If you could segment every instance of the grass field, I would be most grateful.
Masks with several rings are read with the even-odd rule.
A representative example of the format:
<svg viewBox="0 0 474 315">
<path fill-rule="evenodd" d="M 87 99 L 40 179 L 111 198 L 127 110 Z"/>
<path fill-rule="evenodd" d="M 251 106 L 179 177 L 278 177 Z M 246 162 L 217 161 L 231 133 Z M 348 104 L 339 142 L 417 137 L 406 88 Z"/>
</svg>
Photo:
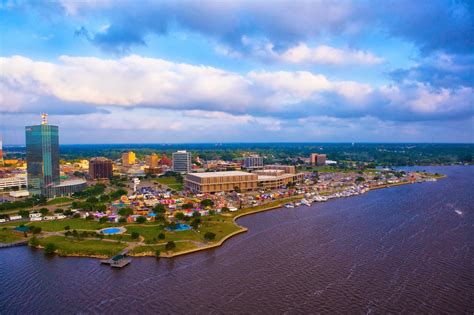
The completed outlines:
<svg viewBox="0 0 474 315">
<path fill-rule="evenodd" d="M 47 204 L 48 205 L 54 205 L 66 203 L 74 201 L 74 199 L 66 197 L 59 197 L 48 201 Z"/>
<path fill-rule="evenodd" d="M 183 190 L 183 184 L 178 182 L 177 181 L 175 177 L 159 177 L 161 178 L 157 178 L 156 181 L 161 184 L 165 185 L 174 190 L 181 191 Z"/>
<path fill-rule="evenodd" d="M 13 232 L 12 229 L 8 228 L 6 229 L 2 228 L 1 230 L 0 228 L 0 243 L 12 243 L 18 241 L 26 239 L 21 235 Z"/>
<path fill-rule="evenodd" d="M 46 221 L 30 222 L 24 225 L 32 225 L 36 226 L 41 227 L 43 231 L 50 231 L 52 232 L 65 230 L 65 226 L 69 226 L 71 230 L 97 230 L 108 227 L 117 226 L 117 224 L 113 223 L 100 223 L 96 221 L 77 218 L 75 219 L 70 219 L 56 220 Z"/>
<path fill-rule="evenodd" d="M 160 250 L 161 253 L 166 253 L 165 245 L 164 244 L 162 245 L 140 246 L 139 246 L 135 248 L 131 251 L 131 254 L 141 254 L 146 253 L 150 255 L 154 256 L 157 250 Z M 176 248 L 172 251 L 169 252 L 171 253 L 175 253 L 192 249 L 197 248 L 192 242 L 176 242 Z"/>
<path fill-rule="evenodd" d="M 121 251 L 126 247 L 126 243 L 109 242 L 105 241 L 93 240 L 77 240 L 59 236 L 51 236 L 46 238 L 38 239 L 40 245 L 44 247 L 49 243 L 53 243 L 56 247 L 59 255 L 93 255 L 97 256 L 98 255 L 111 257 L 111 256 L 115 255 Z"/>
</svg>

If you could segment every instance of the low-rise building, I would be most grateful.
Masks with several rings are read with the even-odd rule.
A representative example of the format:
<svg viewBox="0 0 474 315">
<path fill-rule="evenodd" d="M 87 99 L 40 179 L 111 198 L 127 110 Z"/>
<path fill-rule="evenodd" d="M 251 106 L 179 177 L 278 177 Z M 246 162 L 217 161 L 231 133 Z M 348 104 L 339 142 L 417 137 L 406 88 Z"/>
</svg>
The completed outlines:
<svg viewBox="0 0 474 315">
<path fill-rule="evenodd" d="M 0 178 L 0 190 L 17 187 L 18 188 L 27 187 L 27 179 L 26 175 L 12 175 L 14 176 L 9 176 Z"/>
<path fill-rule="evenodd" d="M 111 160 L 103 157 L 95 157 L 97 158 L 92 158 L 89 163 L 89 175 L 90 175 L 92 179 L 102 179 L 111 178 L 113 175 L 113 164 Z"/>
<path fill-rule="evenodd" d="M 239 171 L 225 171 L 221 172 L 216 172 L 194 173 L 187 174 L 185 181 L 185 189 L 195 193 L 210 193 L 232 191 L 236 190 L 245 191 L 251 191 L 257 189 L 258 175 L 251 173 Z"/>
</svg>

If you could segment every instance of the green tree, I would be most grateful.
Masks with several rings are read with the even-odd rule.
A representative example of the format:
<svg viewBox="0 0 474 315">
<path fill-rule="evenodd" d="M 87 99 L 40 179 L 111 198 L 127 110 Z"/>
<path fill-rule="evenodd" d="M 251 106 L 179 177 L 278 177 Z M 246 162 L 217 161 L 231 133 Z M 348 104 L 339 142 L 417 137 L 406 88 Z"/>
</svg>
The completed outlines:
<svg viewBox="0 0 474 315">
<path fill-rule="evenodd" d="M 206 232 L 204 236 L 205 240 L 207 241 L 211 241 L 215 239 L 216 235 L 215 233 L 211 232 Z"/>
<path fill-rule="evenodd" d="M 221 210 L 222 213 L 225 213 L 230 211 L 231 210 L 227 207 L 222 207 Z"/>
<path fill-rule="evenodd" d="M 45 247 L 45 254 L 54 254 L 56 250 L 56 248 L 55 244 L 51 243 L 47 243 Z"/>
<path fill-rule="evenodd" d="M 166 209 L 164 205 L 162 204 L 157 204 L 153 209 L 152 211 L 156 214 L 162 214 L 166 212 Z"/>
<path fill-rule="evenodd" d="M 30 239 L 29 244 L 30 246 L 35 247 L 39 246 L 39 243 L 37 238 L 35 237 L 37 236 L 34 236 Z"/>
<path fill-rule="evenodd" d="M 156 250 L 155 253 L 156 258 L 159 258 L 161 253 L 160 250 Z"/>
<path fill-rule="evenodd" d="M 104 217 L 99 218 L 99 222 L 101 223 L 104 223 L 108 221 L 108 217 L 106 216 L 102 216 Z"/>
<path fill-rule="evenodd" d="M 44 216 L 47 215 L 49 212 L 50 211 L 46 208 L 41 208 L 39 211 L 43 217 Z"/>
<path fill-rule="evenodd" d="M 190 225 L 191 225 L 192 228 L 196 230 L 198 229 L 199 225 L 201 222 L 200 218 L 197 218 L 193 220 Z"/>
<path fill-rule="evenodd" d="M 140 223 L 145 223 L 147 221 L 146 217 L 142 216 L 140 216 L 136 218 L 136 222 L 142 224 Z"/>
<path fill-rule="evenodd" d="M 160 240 L 165 239 L 165 234 L 164 233 L 160 233 L 159 232 L 158 237 Z"/>
<path fill-rule="evenodd" d="M 70 228 L 70 226 L 68 225 L 64 227 L 64 230 L 69 230 Z"/>
<path fill-rule="evenodd" d="M 118 219 L 118 222 L 121 223 L 125 223 L 127 221 L 126 218 L 122 217 Z"/>
<path fill-rule="evenodd" d="M 179 220 L 183 220 L 185 216 L 186 215 L 182 212 L 178 212 L 175 214 L 175 218 Z"/>
<path fill-rule="evenodd" d="M 31 232 L 36 235 L 37 234 L 41 233 L 42 229 L 41 227 L 31 227 Z"/>
<path fill-rule="evenodd" d="M 21 210 L 18 212 L 18 216 L 19 215 L 24 218 L 28 218 L 29 214 L 29 211 L 25 210 Z"/>
<path fill-rule="evenodd" d="M 212 200 L 208 199 L 205 199 L 201 201 L 200 204 L 202 208 L 210 207 L 214 205 L 214 202 Z"/>
<path fill-rule="evenodd" d="M 175 249 L 176 247 L 176 243 L 175 245 L 174 241 L 169 241 L 165 246 L 166 251 L 170 251 Z"/>
<path fill-rule="evenodd" d="M 135 232 L 132 232 L 131 234 L 131 238 L 134 239 L 138 239 L 139 237 L 139 233 Z"/>
<path fill-rule="evenodd" d="M 191 209 L 193 208 L 193 204 L 189 203 L 185 203 L 187 204 L 183 204 L 182 207 L 181 205 L 182 209 Z"/>
<path fill-rule="evenodd" d="M 118 212 L 119 215 L 124 216 L 128 216 L 133 214 L 133 210 L 131 208 L 127 207 L 120 209 Z"/>
</svg>

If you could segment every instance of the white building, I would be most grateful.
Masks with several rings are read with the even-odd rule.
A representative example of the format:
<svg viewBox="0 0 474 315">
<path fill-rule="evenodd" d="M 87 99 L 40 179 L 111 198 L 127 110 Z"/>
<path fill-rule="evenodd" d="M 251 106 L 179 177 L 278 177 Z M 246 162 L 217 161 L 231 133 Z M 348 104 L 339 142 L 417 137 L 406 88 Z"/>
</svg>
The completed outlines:
<svg viewBox="0 0 474 315">
<path fill-rule="evenodd" d="M 244 167 L 248 169 L 257 168 L 262 168 L 263 166 L 263 157 L 261 157 L 257 155 L 252 155 L 244 158 Z"/>
<path fill-rule="evenodd" d="M 191 171 L 191 153 L 184 150 L 182 151 L 178 151 L 173 153 L 172 156 L 172 168 L 174 172 L 185 173 L 187 173 Z"/>
<path fill-rule="evenodd" d="M 2 190 L 8 188 L 12 188 L 17 187 L 21 188 L 22 186 L 26 187 L 27 185 L 27 179 L 26 175 L 13 175 L 15 176 L 0 178 L 0 190 Z"/>
</svg>

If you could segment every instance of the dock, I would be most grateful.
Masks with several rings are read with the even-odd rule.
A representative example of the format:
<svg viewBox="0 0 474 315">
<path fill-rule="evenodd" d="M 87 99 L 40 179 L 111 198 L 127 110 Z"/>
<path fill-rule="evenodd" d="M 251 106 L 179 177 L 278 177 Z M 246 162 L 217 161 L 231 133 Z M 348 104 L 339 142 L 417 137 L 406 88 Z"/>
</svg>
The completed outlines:
<svg viewBox="0 0 474 315">
<path fill-rule="evenodd" d="M 122 253 L 116 255 L 109 259 L 101 260 L 101 264 L 107 264 L 114 268 L 121 268 L 126 266 L 131 263 L 131 258 L 127 256 L 127 250 L 125 250 L 121 252 Z"/>
<path fill-rule="evenodd" d="M 24 246 L 28 245 L 28 240 L 21 240 L 23 241 L 19 241 L 11 243 L 0 243 L 0 248 L 7 248 L 20 246 Z"/>
</svg>

